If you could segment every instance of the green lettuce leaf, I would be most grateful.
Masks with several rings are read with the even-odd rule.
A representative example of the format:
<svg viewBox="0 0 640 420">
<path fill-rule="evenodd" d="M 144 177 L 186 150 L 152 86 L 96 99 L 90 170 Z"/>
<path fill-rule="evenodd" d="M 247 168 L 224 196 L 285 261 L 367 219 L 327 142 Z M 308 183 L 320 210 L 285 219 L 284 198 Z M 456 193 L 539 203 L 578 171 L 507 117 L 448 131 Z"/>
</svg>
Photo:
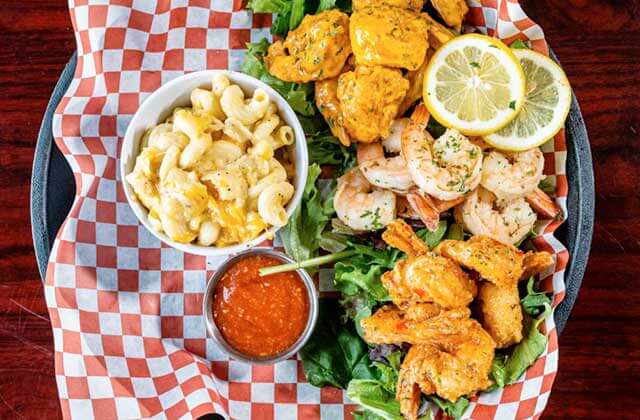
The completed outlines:
<svg viewBox="0 0 640 420">
<path fill-rule="evenodd" d="M 307 137 L 307 142 L 309 158 L 310 163 L 316 163 L 320 165 L 333 165 L 338 167 L 338 171 L 334 176 L 339 176 L 346 171 L 354 166 L 356 162 L 356 151 L 354 146 L 346 147 L 341 144 L 338 139 L 327 132 L 323 132 Z"/>
<path fill-rule="evenodd" d="M 488 391 L 498 388 L 502 388 L 505 386 L 506 374 L 505 365 L 508 355 L 504 354 L 496 354 L 492 363 L 490 374 L 491 379 L 493 380 L 494 384 Z"/>
<path fill-rule="evenodd" d="M 451 223 L 448 228 L 445 237 L 446 239 L 463 241 L 464 239 L 465 241 L 465 233 L 461 225 L 457 223 Z"/>
<path fill-rule="evenodd" d="M 520 377 L 538 358 L 545 350 L 547 343 L 547 337 L 539 332 L 539 325 L 551 311 L 551 305 L 545 304 L 545 310 L 539 318 L 534 319 L 525 315 L 524 337 L 522 341 L 517 345 L 507 359 L 504 366 L 505 372 L 505 384 L 509 384 L 517 381 Z"/>
<path fill-rule="evenodd" d="M 332 215 L 325 212 L 332 208 L 322 201 L 321 195 L 316 183 L 321 171 L 320 167 L 316 164 L 312 164 L 309 168 L 307 181 L 300 204 L 292 214 L 286 226 L 279 231 L 280 238 L 282 241 L 287 255 L 298 261 L 309 259 L 318 255 L 321 235 Z"/>
<path fill-rule="evenodd" d="M 445 412 L 449 416 L 458 419 L 463 415 L 469 405 L 469 400 L 463 396 L 459 398 L 454 402 L 441 398 L 435 395 L 429 395 L 426 399 L 432 402 Z"/>
<path fill-rule="evenodd" d="M 551 307 L 549 303 L 543 303 L 545 309 L 538 319 L 526 315 L 524 321 L 524 337 L 522 341 L 515 346 L 510 354 L 506 355 L 497 355 L 492 365 L 491 376 L 495 383 L 495 387 L 500 388 L 515 382 L 519 379 L 522 375 L 538 358 L 544 351 L 548 341 L 546 336 L 539 332 L 539 324 L 551 313 Z"/>
<path fill-rule="evenodd" d="M 355 420 L 384 420 L 385 418 L 363 408 L 360 409 L 352 412 L 352 415 Z"/>
<path fill-rule="evenodd" d="M 327 386 L 332 386 L 344 389 L 353 378 L 364 379 L 372 379 L 374 374 L 367 351 L 367 344 L 351 329 L 342 325 L 340 321 L 343 311 L 336 299 L 320 299 L 319 303 L 320 307 L 319 316 L 313 335 L 301 350 L 300 355 L 303 362 L 303 367 L 306 378 L 313 385 L 318 387 Z"/>
<path fill-rule="evenodd" d="M 404 420 L 400 412 L 400 406 L 393 393 L 389 392 L 379 380 L 356 380 L 350 381 L 347 390 L 347 396 L 365 409 L 364 413 L 369 412 L 383 419 L 390 420 Z M 358 414 L 363 416 L 361 418 L 372 419 L 365 414 Z"/>
<path fill-rule="evenodd" d="M 426 243 L 430 250 L 431 249 L 435 248 L 443 239 L 445 237 L 445 233 L 448 231 L 447 226 L 447 222 L 443 220 L 440 220 L 438 226 L 435 231 L 430 231 L 426 229 L 419 230 L 415 233 Z"/>
<path fill-rule="evenodd" d="M 250 0 L 246 7 L 257 13 L 281 13 L 285 12 L 290 9 L 291 5 L 291 0 Z"/>
<path fill-rule="evenodd" d="M 291 16 L 291 10 L 289 5 L 289 8 L 283 12 L 275 15 L 270 32 L 275 35 L 282 37 L 286 37 L 289 31 Z"/>
<path fill-rule="evenodd" d="M 532 317 L 537 317 L 545 311 L 546 306 L 550 306 L 552 302 L 550 297 L 544 292 L 536 292 L 534 289 L 535 281 L 535 277 L 530 277 L 526 287 L 527 295 L 521 299 L 521 304 L 525 313 Z"/>
<path fill-rule="evenodd" d="M 427 127 L 427 131 L 436 139 L 443 135 L 447 128 L 438 122 L 435 118 L 431 117 L 428 122 Z"/>
<path fill-rule="evenodd" d="M 347 13 L 351 13 L 352 9 L 352 4 L 350 0 L 320 0 L 317 10 L 317 13 L 328 10 L 336 8 L 341 10 Z"/>
<path fill-rule="evenodd" d="M 549 177 L 545 177 L 544 179 L 540 181 L 538 187 L 546 193 L 550 195 L 551 195 L 555 194 L 556 188 Z"/>
<path fill-rule="evenodd" d="M 292 30 L 298 27 L 303 19 L 305 14 L 305 0 L 291 0 L 291 12 L 289 26 L 289 30 Z"/>
<path fill-rule="evenodd" d="M 271 33 L 279 36 L 286 37 L 289 31 L 296 29 L 300 24 L 306 14 L 312 13 L 338 7 L 335 1 L 331 2 L 323 1 L 320 2 L 311 0 L 251 0 L 246 7 L 257 13 L 275 13 L 276 15 L 271 28 Z M 337 2 L 344 3 L 344 0 Z"/>
<path fill-rule="evenodd" d="M 347 315 L 354 320 L 358 334 L 363 335 L 359 321 L 365 317 L 371 315 L 373 307 L 378 303 L 389 300 L 388 294 L 380 280 L 381 274 L 393 267 L 402 254 L 399 250 L 388 247 L 383 250 L 377 249 L 372 245 L 358 242 L 352 237 L 346 240 L 347 248 L 356 251 L 355 255 L 336 262 L 334 281 L 335 286 L 342 294 L 343 298 L 342 302 L 344 306 L 348 308 Z"/>
<path fill-rule="evenodd" d="M 355 418 L 366 419 L 387 419 L 391 420 L 402 419 L 399 404 L 395 398 L 395 392 L 402 356 L 401 352 L 396 351 L 386 357 L 388 363 L 372 362 L 372 370 L 373 378 L 369 379 L 362 379 L 356 378 L 349 383 L 347 390 L 347 395 L 355 402 L 361 405 L 361 409 L 353 413 Z"/>
<path fill-rule="evenodd" d="M 256 13 L 275 13 L 276 15 L 271 28 L 271 34 L 284 37 L 289 33 L 291 21 L 293 4 L 291 0 L 250 0 L 247 7 Z"/>
</svg>

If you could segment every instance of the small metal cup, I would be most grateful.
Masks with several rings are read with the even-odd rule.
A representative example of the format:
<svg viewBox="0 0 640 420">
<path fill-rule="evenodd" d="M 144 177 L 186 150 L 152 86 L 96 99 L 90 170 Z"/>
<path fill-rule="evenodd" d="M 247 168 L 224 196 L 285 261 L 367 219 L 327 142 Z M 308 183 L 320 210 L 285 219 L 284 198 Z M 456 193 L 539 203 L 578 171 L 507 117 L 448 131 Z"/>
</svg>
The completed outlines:
<svg viewBox="0 0 640 420">
<path fill-rule="evenodd" d="M 287 349 L 275 355 L 264 357 L 252 357 L 239 352 L 230 345 L 225 339 L 215 323 L 212 307 L 214 296 L 215 287 L 218 281 L 231 266 L 245 257 L 256 255 L 265 255 L 277 258 L 284 263 L 295 263 L 292 259 L 285 255 L 270 248 L 253 248 L 229 258 L 218 268 L 208 283 L 203 302 L 203 312 L 205 316 L 209 336 L 213 338 L 223 351 L 235 359 L 246 363 L 263 364 L 272 364 L 287 359 L 299 351 L 312 335 L 318 316 L 318 292 L 309 274 L 303 269 L 296 270 L 306 287 L 308 295 L 309 309 L 307 324 L 300 337 Z M 265 296 L 266 300 L 270 296 Z"/>
</svg>

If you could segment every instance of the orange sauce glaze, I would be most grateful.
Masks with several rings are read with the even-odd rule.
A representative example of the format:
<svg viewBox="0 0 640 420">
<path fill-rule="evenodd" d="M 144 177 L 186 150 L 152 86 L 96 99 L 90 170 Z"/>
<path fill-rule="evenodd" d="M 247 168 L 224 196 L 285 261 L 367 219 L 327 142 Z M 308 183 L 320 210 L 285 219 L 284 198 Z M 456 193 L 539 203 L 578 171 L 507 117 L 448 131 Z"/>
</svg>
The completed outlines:
<svg viewBox="0 0 640 420">
<path fill-rule="evenodd" d="M 216 284 L 213 302 L 213 316 L 216 324 L 225 339 L 234 349 L 248 356 L 270 356 L 275 355 L 289 348 L 302 334 L 307 323 L 309 306 L 307 290 L 302 280 L 295 271 L 260 277 L 258 271 L 262 267 L 278 265 L 283 262 L 273 257 L 262 255 L 254 255 L 242 259 L 229 268 Z"/>
</svg>

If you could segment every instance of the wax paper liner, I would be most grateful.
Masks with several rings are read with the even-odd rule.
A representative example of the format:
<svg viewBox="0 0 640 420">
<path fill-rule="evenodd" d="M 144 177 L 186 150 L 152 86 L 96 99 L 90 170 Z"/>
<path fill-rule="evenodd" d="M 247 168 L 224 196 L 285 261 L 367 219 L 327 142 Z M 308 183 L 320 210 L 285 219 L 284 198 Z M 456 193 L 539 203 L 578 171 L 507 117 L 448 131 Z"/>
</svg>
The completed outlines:
<svg viewBox="0 0 640 420">
<path fill-rule="evenodd" d="M 243 59 L 245 44 L 269 37 L 270 15 L 253 15 L 229 0 L 152 1 L 148 0 L 69 0 L 69 7 L 78 48 L 78 63 L 74 79 L 58 107 L 53 124 L 55 139 L 74 172 L 77 191 L 73 206 L 56 239 L 47 268 L 45 292 L 54 334 L 56 380 L 64 418 L 88 419 L 137 418 L 188 418 L 214 412 L 233 418 L 318 418 L 335 419 L 348 418 L 355 407 L 338 388 L 316 388 L 305 382 L 300 360 L 293 358 L 272 366 L 252 366 L 228 359 L 207 337 L 201 307 L 206 280 L 222 260 L 185 254 L 160 243 L 139 224 L 126 201 L 117 167 L 119 150 L 127 125 L 141 102 L 161 85 L 187 72 L 213 68 L 237 70 Z M 558 367 L 558 344 L 552 316 L 542 326 L 550 341 L 545 352 L 517 383 L 475 399 L 464 416 L 471 418 L 526 418 L 539 416 L 544 409 Z M 547 51 L 543 33 L 523 12 L 517 1 L 507 0 L 470 1 L 468 25 L 506 40 L 529 39 L 536 50 Z M 556 265 L 542 280 L 543 288 L 554 293 L 554 306 L 564 297 L 563 273 L 568 259 L 567 249 L 551 235 L 560 222 L 548 222 L 540 225 L 541 236 L 535 241 L 537 247 L 556 254 Z M 543 147 L 546 162 L 545 171 L 556 186 L 557 200 L 566 213 L 567 183 L 565 173 L 566 146 L 562 133 Z M 332 292 L 332 270 L 322 270 L 317 283 L 322 292 Z"/>
</svg>

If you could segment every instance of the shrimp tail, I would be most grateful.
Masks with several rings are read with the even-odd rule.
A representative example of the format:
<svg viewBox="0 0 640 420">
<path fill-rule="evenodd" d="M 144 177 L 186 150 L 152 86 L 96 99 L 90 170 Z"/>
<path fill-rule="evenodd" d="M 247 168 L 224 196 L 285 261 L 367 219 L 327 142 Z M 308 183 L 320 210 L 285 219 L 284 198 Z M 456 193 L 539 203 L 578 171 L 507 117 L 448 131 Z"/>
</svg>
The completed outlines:
<svg viewBox="0 0 640 420">
<path fill-rule="evenodd" d="M 408 193 L 406 198 L 412 208 L 419 216 L 421 220 L 429 231 L 434 231 L 438 228 L 439 220 L 439 213 L 429 198 L 417 193 Z"/>
<path fill-rule="evenodd" d="M 421 101 L 415 108 L 411 116 L 411 122 L 418 125 L 423 129 L 426 128 L 430 117 L 430 113 Z"/>
<path fill-rule="evenodd" d="M 415 190 L 407 194 L 406 198 L 412 208 L 419 216 L 422 222 L 424 223 L 428 230 L 433 231 L 437 229 L 439 221 L 439 215 L 461 203 L 465 200 L 464 196 L 451 200 L 440 200 L 431 196 L 418 193 Z"/>
<path fill-rule="evenodd" d="M 431 197 L 435 209 L 440 213 L 444 212 L 464 202 L 467 196 L 462 196 L 455 199 L 449 200 L 441 200 Z"/>
<path fill-rule="evenodd" d="M 405 369 L 401 369 L 398 380 L 397 387 L 396 398 L 399 402 L 401 412 L 406 419 L 411 420 L 417 420 L 421 396 L 421 392 L 419 387 L 412 376 L 412 373 Z"/>
<path fill-rule="evenodd" d="M 537 188 L 532 192 L 526 196 L 526 200 L 537 213 L 547 218 L 552 219 L 556 219 L 560 215 L 561 211 L 560 207 L 557 204 L 552 198 L 539 188 Z"/>
<path fill-rule="evenodd" d="M 388 244 L 404 252 L 410 256 L 417 256 L 426 254 L 429 250 L 425 243 L 418 237 L 410 226 L 401 219 L 397 219 L 388 225 L 386 230 L 382 235 L 382 239 Z"/>
<path fill-rule="evenodd" d="M 543 271 L 552 265 L 554 261 L 552 255 L 546 252 L 528 252 L 524 257 L 523 262 L 523 266 L 524 270 L 522 275 L 520 279 L 524 280 Z"/>
</svg>

